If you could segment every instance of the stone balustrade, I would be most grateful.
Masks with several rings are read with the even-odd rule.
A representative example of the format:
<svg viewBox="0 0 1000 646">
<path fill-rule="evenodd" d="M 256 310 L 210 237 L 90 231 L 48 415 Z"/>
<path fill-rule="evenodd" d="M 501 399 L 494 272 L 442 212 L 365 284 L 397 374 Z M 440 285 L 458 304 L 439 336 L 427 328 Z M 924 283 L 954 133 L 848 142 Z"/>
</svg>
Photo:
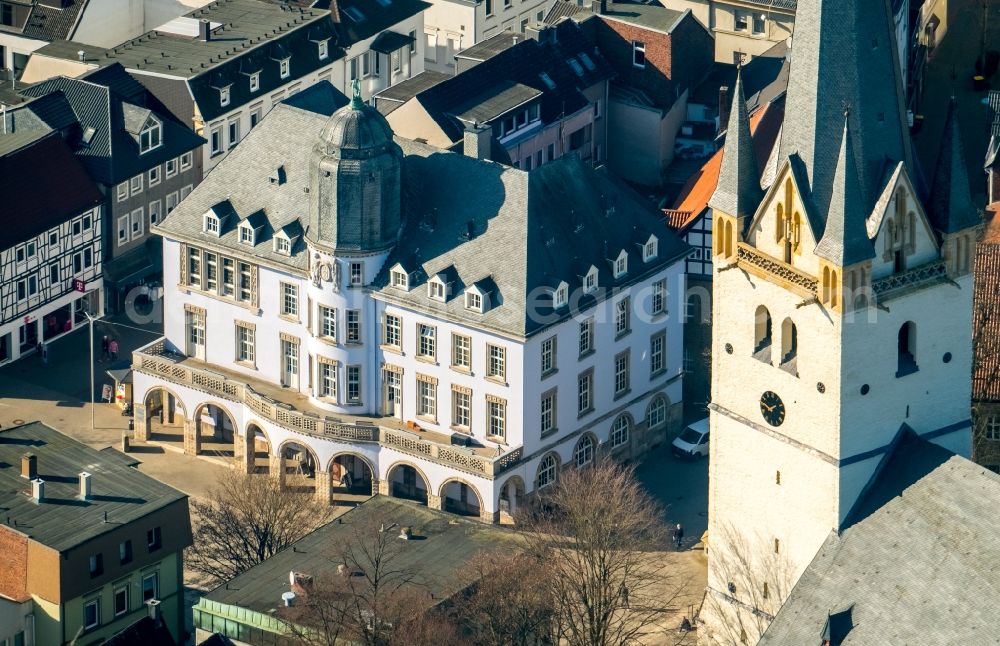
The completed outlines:
<svg viewBox="0 0 1000 646">
<path fill-rule="evenodd" d="M 807 297 L 813 297 L 817 295 L 818 281 L 810 275 L 764 254 L 747 244 L 739 243 L 737 251 L 738 266 L 744 268 L 765 278 L 774 279 L 776 283 L 786 285 L 789 289 Z"/>
<path fill-rule="evenodd" d="M 880 279 L 872 281 L 872 290 L 878 301 L 882 302 L 911 291 L 948 280 L 947 269 L 944 261 L 940 260 L 922 265 L 909 270 Z"/>
<path fill-rule="evenodd" d="M 187 357 L 181 354 L 168 352 L 163 338 L 133 352 L 133 370 L 156 376 L 168 382 L 193 388 L 227 400 L 243 404 L 257 415 L 289 430 L 312 437 L 350 442 L 370 442 L 442 464 L 485 478 L 492 479 L 516 465 L 523 455 L 521 446 L 500 456 L 484 456 L 468 448 L 448 445 L 426 439 L 417 433 L 390 428 L 360 421 L 348 422 L 332 417 L 321 417 L 314 413 L 299 410 L 256 392 L 251 385 L 185 361 Z"/>
</svg>

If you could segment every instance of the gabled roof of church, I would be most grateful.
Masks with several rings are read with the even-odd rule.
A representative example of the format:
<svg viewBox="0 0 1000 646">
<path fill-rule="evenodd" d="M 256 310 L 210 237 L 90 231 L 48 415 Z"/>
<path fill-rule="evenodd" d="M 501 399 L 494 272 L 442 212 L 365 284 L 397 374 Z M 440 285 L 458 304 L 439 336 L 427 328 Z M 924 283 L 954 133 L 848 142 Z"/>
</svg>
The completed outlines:
<svg viewBox="0 0 1000 646">
<path fill-rule="evenodd" d="M 953 97 L 950 103 L 938 162 L 933 182 L 929 211 L 934 227 L 945 234 L 952 233 L 981 224 L 982 220 L 972 199 L 957 116 L 957 103 Z"/>
<path fill-rule="evenodd" d="M 763 195 L 759 182 L 760 175 L 756 161 L 741 75 L 738 74 L 733 94 L 733 102 L 727 129 L 726 141 L 718 184 L 709 204 L 712 209 L 740 218 L 752 218 L 761 201 Z"/>
<path fill-rule="evenodd" d="M 842 646 L 914 644 L 977 644 L 993 642 L 996 631 L 996 600 L 1000 595 L 1000 541 L 994 540 L 1000 529 L 1000 517 L 994 512 L 1000 503 L 1000 476 L 905 430 L 863 499 L 858 521 L 839 534 L 832 532 L 813 559 L 759 643 L 763 646 L 819 644 L 830 615 L 850 608 L 850 622 L 840 636 Z"/>
<path fill-rule="evenodd" d="M 820 217 L 824 219 L 829 211 L 841 139 L 844 109 L 850 109 L 850 124 L 854 139 L 854 151 L 864 205 L 871 206 L 881 188 L 878 184 L 887 163 L 903 161 L 912 168 L 911 147 L 903 108 L 902 89 L 890 11 L 886 0 L 803 0 L 798 3 L 795 34 L 792 46 L 786 117 L 783 125 L 778 164 L 796 152 L 804 163 L 810 182 L 809 186 Z"/>
<path fill-rule="evenodd" d="M 815 249 L 817 255 L 841 267 L 868 260 L 875 257 L 874 249 L 867 233 L 866 222 L 868 211 L 862 202 L 861 191 L 849 125 L 849 119 L 845 118 L 840 153 L 838 157 L 831 194 L 830 208 L 822 238 Z"/>
</svg>

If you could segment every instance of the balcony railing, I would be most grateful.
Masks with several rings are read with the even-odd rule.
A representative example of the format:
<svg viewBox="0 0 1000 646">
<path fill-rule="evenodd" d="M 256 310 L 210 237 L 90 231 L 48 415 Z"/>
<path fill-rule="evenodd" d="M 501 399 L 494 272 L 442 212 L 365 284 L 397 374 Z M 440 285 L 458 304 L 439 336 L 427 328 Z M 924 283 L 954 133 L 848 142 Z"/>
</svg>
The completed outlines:
<svg viewBox="0 0 1000 646">
<path fill-rule="evenodd" d="M 166 381 L 204 391 L 225 399 L 244 404 L 256 414 L 280 426 L 307 436 L 351 442 L 372 442 L 487 478 L 494 478 L 518 463 L 523 455 L 521 446 L 500 456 L 487 457 L 477 453 L 472 449 L 443 444 L 425 439 L 417 433 L 384 427 L 372 422 L 355 421 L 349 422 L 300 410 L 256 392 L 251 385 L 202 367 L 184 362 L 189 357 L 167 351 L 163 338 L 133 352 L 133 370 L 157 376 Z"/>
</svg>

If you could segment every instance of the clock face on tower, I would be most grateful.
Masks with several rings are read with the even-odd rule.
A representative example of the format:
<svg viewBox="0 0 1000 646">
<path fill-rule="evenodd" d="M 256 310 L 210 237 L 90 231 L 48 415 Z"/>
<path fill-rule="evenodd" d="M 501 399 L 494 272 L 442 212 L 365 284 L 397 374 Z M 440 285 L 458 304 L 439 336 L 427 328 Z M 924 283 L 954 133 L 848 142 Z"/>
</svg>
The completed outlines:
<svg viewBox="0 0 1000 646">
<path fill-rule="evenodd" d="M 785 407 L 780 397 L 775 393 L 771 391 L 767 391 L 762 394 L 760 401 L 760 406 L 762 415 L 767 423 L 775 427 L 781 426 L 785 418 Z"/>
</svg>

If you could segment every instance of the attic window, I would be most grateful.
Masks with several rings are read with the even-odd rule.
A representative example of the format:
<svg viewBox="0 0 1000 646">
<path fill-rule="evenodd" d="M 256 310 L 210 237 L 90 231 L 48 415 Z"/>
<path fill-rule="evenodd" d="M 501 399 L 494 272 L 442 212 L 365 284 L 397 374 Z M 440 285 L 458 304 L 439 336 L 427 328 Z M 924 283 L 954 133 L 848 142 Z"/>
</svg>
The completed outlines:
<svg viewBox="0 0 1000 646">
<path fill-rule="evenodd" d="M 556 85 L 552 78 L 547 74 L 547 73 L 543 72 L 538 75 L 543 82 L 550 90 L 554 90 L 556 87 Z"/>
<path fill-rule="evenodd" d="M 213 214 L 209 213 L 204 215 L 204 222 L 203 224 L 204 232 L 218 236 L 220 233 L 220 222 L 218 217 Z"/>
<path fill-rule="evenodd" d="M 593 61 L 587 53 L 580 53 L 579 58 L 585 67 L 590 71 L 595 71 L 596 67 Z"/>
<path fill-rule="evenodd" d="M 588 294 L 596 290 L 598 283 L 598 273 L 596 267 L 591 267 L 584 279 L 584 292 Z"/>
<path fill-rule="evenodd" d="M 392 287 L 404 290 L 408 290 L 408 277 L 406 273 L 399 269 L 393 269 L 390 273 L 390 281 Z"/>
<path fill-rule="evenodd" d="M 619 278 L 623 276 L 627 273 L 628 258 L 627 253 L 623 250 L 614 263 L 614 274 L 615 278 Z"/>
<path fill-rule="evenodd" d="M 290 58 L 286 58 L 279 61 L 279 74 L 282 79 L 288 78 L 290 75 Z"/>
<path fill-rule="evenodd" d="M 651 236 L 650 238 L 643 247 L 643 262 L 649 262 L 655 259 L 658 254 L 658 241 L 655 236 Z"/>
<path fill-rule="evenodd" d="M 437 279 L 432 279 L 428 284 L 428 295 L 432 300 L 445 301 L 447 291 L 444 283 Z"/>
<path fill-rule="evenodd" d="M 229 105 L 231 97 L 230 92 L 230 86 L 219 89 L 220 95 L 220 105 L 225 106 Z"/>
<path fill-rule="evenodd" d="M 283 237 L 275 237 L 275 252 L 284 255 L 290 255 L 291 245 L 291 241 Z"/>
<path fill-rule="evenodd" d="M 474 292 L 467 292 L 465 295 L 465 308 L 471 310 L 481 313 L 483 312 L 483 300 L 481 294 Z"/>
<path fill-rule="evenodd" d="M 259 91 L 260 85 L 260 72 L 256 72 L 251 74 L 249 78 L 249 88 L 251 93 Z"/>
<path fill-rule="evenodd" d="M 245 224 L 240 226 L 239 238 L 241 243 L 253 246 L 255 243 L 255 235 L 254 229 L 250 226 Z"/>
<path fill-rule="evenodd" d="M 348 15 L 354 22 L 360 23 L 365 21 L 365 17 L 361 10 L 354 6 L 351 6 L 344 8 L 344 13 Z"/>
<path fill-rule="evenodd" d="M 92 127 L 86 127 L 83 131 L 81 141 L 84 145 L 89 146 L 91 143 L 96 132 L 96 130 Z"/>
<path fill-rule="evenodd" d="M 584 73 L 583 69 L 580 63 L 574 58 L 571 58 L 566 61 L 573 71 L 578 77 L 583 77 Z"/>
<path fill-rule="evenodd" d="M 568 285 L 565 283 L 561 283 L 554 292 L 553 297 L 553 308 L 560 308 L 566 306 L 568 301 Z"/>
<path fill-rule="evenodd" d="M 162 142 L 161 135 L 161 124 L 156 118 L 148 118 L 140 132 L 140 155 L 160 147 Z"/>
<path fill-rule="evenodd" d="M 329 56 L 329 40 L 324 40 L 319 42 L 318 43 L 318 58 L 321 60 L 326 60 Z"/>
</svg>

